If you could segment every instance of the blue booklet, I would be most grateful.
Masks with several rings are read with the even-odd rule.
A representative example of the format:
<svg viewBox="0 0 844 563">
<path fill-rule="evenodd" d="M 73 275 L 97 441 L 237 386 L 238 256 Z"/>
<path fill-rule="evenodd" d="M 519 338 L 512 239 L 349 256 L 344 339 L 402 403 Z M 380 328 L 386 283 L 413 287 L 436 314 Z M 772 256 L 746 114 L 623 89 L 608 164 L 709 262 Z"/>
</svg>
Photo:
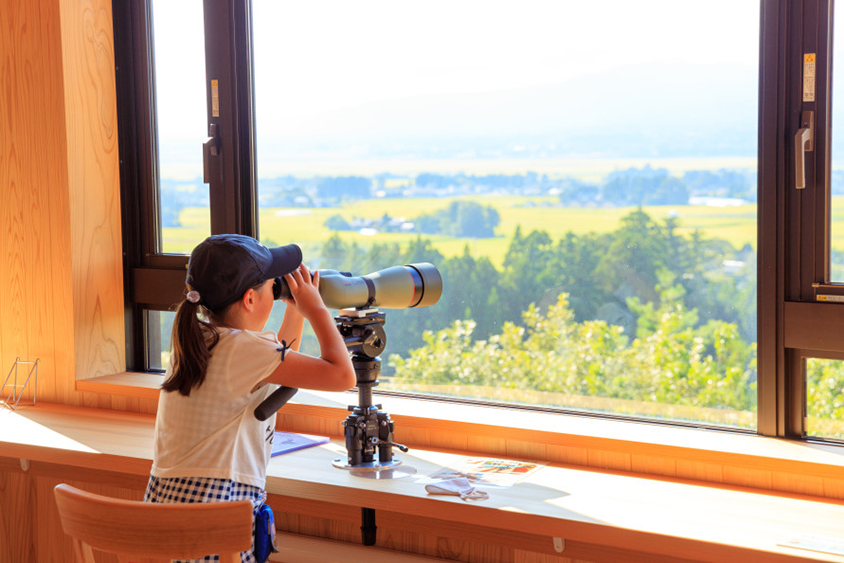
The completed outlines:
<svg viewBox="0 0 844 563">
<path fill-rule="evenodd" d="M 272 446 L 271 456 L 275 456 L 310 447 L 315 446 L 329 442 L 329 438 L 327 437 L 279 431 L 275 431 Z"/>
</svg>

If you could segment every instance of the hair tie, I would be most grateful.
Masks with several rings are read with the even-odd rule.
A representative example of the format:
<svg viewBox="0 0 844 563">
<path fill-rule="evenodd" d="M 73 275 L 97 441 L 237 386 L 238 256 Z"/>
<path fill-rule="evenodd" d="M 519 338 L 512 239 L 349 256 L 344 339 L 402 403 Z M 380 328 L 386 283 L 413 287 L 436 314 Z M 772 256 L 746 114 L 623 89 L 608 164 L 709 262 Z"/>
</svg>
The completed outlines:
<svg viewBox="0 0 844 563">
<path fill-rule="evenodd" d="M 197 291 L 193 290 L 190 290 L 186 295 L 186 299 L 192 303 L 198 303 L 200 300 L 200 295 Z"/>
</svg>

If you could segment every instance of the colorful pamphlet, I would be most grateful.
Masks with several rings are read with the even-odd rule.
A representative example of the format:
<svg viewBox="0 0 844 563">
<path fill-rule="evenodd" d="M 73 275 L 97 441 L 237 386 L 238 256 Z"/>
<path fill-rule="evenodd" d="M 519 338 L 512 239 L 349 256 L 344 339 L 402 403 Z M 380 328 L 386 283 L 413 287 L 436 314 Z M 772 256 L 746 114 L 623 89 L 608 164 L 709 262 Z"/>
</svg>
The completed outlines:
<svg viewBox="0 0 844 563">
<path fill-rule="evenodd" d="M 275 431 L 273 440 L 271 456 L 275 456 L 326 443 L 330 440 L 327 437 L 279 431 Z"/>
<path fill-rule="evenodd" d="M 442 468 L 430 476 L 431 479 L 444 479 L 467 478 L 472 485 L 482 486 L 489 486 L 503 488 L 509 487 L 543 466 L 537 463 L 502 459 L 468 457 L 453 465 Z"/>
</svg>

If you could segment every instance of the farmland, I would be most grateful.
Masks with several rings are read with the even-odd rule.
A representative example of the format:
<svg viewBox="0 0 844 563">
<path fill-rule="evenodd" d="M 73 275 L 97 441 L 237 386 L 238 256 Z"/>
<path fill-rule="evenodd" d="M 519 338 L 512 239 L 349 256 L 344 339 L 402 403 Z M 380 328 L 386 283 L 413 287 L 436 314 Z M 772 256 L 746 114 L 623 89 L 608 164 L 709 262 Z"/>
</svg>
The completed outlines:
<svg viewBox="0 0 844 563">
<path fill-rule="evenodd" d="M 554 197 L 499 196 L 467 196 L 458 199 L 475 201 L 494 207 L 502 217 L 494 239 L 467 239 L 435 236 L 427 237 L 445 257 L 460 255 L 468 244 L 474 256 L 488 256 L 493 263 L 500 266 L 512 235 L 519 225 L 523 232 L 543 230 L 556 240 L 568 232 L 577 234 L 611 232 L 618 228 L 620 219 L 631 212 L 632 207 L 602 208 L 577 208 L 555 207 Z M 379 218 L 386 214 L 412 221 L 414 217 L 441 209 L 457 198 L 426 198 L 422 199 L 372 199 L 357 201 L 339 208 L 261 209 L 259 215 L 261 240 L 279 243 L 295 242 L 308 250 L 315 251 L 333 232 L 323 225 L 329 217 L 339 214 L 345 218 Z M 756 204 L 732 207 L 690 206 L 659 206 L 642 208 L 653 218 L 660 221 L 673 216 L 678 222 L 678 232 L 684 234 L 699 230 L 705 237 L 726 239 L 737 249 L 747 244 L 756 247 Z M 187 252 L 209 232 L 208 210 L 203 208 L 185 208 L 180 217 L 183 228 L 164 228 L 165 250 L 169 252 Z M 386 243 L 390 242 L 405 243 L 419 235 L 398 233 L 367 234 L 343 232 L 344 241 L 367 246 L 373 242 Z M 844 202 L 838 202 L 843 209 Z"/>
</svg>

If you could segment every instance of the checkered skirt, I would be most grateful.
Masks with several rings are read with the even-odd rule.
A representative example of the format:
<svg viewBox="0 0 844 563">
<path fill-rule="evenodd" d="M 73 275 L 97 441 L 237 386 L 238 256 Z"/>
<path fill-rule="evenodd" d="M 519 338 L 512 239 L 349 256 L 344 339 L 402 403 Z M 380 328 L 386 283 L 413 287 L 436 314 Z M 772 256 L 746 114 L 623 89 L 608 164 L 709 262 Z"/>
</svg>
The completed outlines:
<svg viewBox="0 0 844 563">
<path fill-rule="evenodd" d="M 253 528 L 256 513 L 266 498 L 266 493 L 260 488 L 226 479 L 193 477 L 169 478 L 159 478 L 151 475 L 144 496 L 144 501 L 153 503 L 200 502 L 211 502 L 249 500 L 253 502 Z M 241 552 L 241 563 L 255 563 L 254 550 L 254 532 L 252 546 L 249 551 Z M 219 561 L 219 556 L 215 554 L 194 561 L 210 562 Z"/>
</svg>

